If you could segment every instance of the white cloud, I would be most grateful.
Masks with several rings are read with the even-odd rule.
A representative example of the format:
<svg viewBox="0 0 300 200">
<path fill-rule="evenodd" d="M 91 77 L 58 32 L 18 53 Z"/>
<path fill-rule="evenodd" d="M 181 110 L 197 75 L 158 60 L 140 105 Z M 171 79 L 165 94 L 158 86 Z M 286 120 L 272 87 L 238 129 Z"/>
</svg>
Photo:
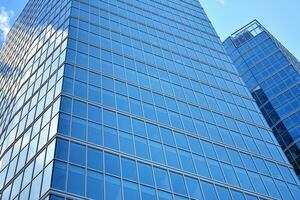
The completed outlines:
<svg viewBox="0 0 300 200">
<path fill-rule="evenodd" d="M 5 39 L 10 29 L 10 21 L 11 17 L 15 14 L 14 13 L 13 11 L 9 11 L 5 8 L 4 7 L 0 7 L 0 36 L 2 40 L 6 40 Z"/>
<path fill-rule="evenodd" d="M 225 4 L 225 0 L 217 0 L 220 4 L 224 5 Z"/>
</svg>

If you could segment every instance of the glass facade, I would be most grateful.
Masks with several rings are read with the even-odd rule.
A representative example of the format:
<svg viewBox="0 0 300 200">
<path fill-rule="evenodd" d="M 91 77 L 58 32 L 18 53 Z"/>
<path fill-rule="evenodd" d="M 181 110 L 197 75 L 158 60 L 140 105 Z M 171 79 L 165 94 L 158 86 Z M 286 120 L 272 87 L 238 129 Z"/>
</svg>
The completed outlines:
<svg viewBox="0 0 300 200">
<path fill-rule="evenodd" d="M 1 55 L 1 80 L 0 194 L 3 199 L 48 199 L 53 200 L 76 199 L 182 200 L 193 199 L 300 199 L 299 181 L 244 83 L 223 48 L 222 44 L 198 0 L 132 0 L 128 1 L 116 0 L 30 0 L 10 34 Z"/>
<path fill-rule="evenodd" d="M 300 65 L 297 59 L 282 45 L 257 21 L 253 21 L 234 34 L 225 41 L 224 45 L 255 100 L 269 125 L 272 129 L 275 136 L 292 165 L 293 165 L 297 175 L 300 176 L 300 95 Z"/>
</svg>

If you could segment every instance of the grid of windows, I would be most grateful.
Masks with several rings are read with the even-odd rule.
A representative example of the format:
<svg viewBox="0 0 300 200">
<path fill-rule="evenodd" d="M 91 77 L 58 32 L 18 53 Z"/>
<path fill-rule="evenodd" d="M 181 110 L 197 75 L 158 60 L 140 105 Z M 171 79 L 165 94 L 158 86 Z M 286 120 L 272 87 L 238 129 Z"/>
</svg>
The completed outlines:
<svg viewBox="0 0 300 200">
<path fill-rule="evenodd" d="M 31 0 L 27 5 L 8 35 L 6 42 L 0 54 L 0 157 L 0 199 L 39 199 L 50 189 L 51 183 L 53 161 L 55 149 L 55 137 L 57 130 L 60 102 L 59 96 L 62 90 L 63 76 L 64 68 L 63 64 L 66 56 L 68 18 L 70 15 L 70 2 L 66 0 L 57 0 L 53 1 L 41 0 Z"/>
<path fill-rule="evenodd" d="M 298 181 L 275 139 L 246 88 L 220 46 L 220 42 L 200 5 L 194 6 L 183 1 L 74 1 L 72 3 L 66 58 L 67 63 L 64 68 L 63 84 L 58 127 L 58 138 L 56 148 L 52 186 L 59 194 L 50 198 L 63 199 L 70 195 L 78 198 L 107 199 L 219 199 L 224 196 L 234 199 L 255 199 L 260 198 L 297 199 Z M 179 5 L 186 7 L 190 10 L 189 14 L 183 9 L 178 9 Z"/>
<path fill-rule="evenodd" d="M 4 199 L 51 199 L 55 200 L 70 199 L 159 199 L 163 200 L 206 199 L 299 199 L 299 182 L 246 87 L 228 58 L 217 35 L 202 8 L 197 0 L 153 0 L 149 1 L 137 0 L 126 1 L 118 0 L 59 0 L 53 1 L 31 0 L 23 13 L 37 8 L 39 15 L 22 19 L 36 19 L 35 27 L 44 27 L 29 32 L 32 36 L 22 70 L 15 85 L 17 91 L 11 100 L 3 100 L 0 105 L 1 123 L 0 193 Z M 7 94 L 10 85 L 4 87 Z M 7 114 L 8 109 L 14 112 Z"/>
<path fill-rule="evenodd" d="M 266 120 L 272 129 L 275 136 L 299 176 L 300 172 L 300 153 L 299 149 L 300 111 L 299 112 L 300 100 L 299 96 L 300 88 L 299 64 L 296 58 L 289 53 L 271 34 L 262 27 L 258 22 L 254 21 L 252 26 L 258 28 L 262 31 L 256 35 L 249 34 L 247 27 L 243 28 L 244 32 L 237 37 L 242 37 L 246 34 L 250 37 L 241 45 L 237 47 L 233 43 L 236 37 L 228 39 L 224 42 L 225 46 L 234 62 L 256 101 Z"/>
</svg>

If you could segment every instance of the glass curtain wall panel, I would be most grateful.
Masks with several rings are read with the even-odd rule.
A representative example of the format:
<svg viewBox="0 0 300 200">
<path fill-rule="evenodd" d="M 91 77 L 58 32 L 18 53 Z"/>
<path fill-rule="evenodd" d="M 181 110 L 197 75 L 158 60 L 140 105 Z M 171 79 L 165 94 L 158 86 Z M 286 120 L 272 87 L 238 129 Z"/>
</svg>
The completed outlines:
<svg viewBox="0 0 300 200">
<path fill-rule="evenodd" d="M 9 34 L 1 54 L 1 117 L 1 143 L 0 193 L 3 199 L 85 199 L 173 200 L 199 199 L 299 199 L 299 181 L 251 95 L 225 51 L 219 38 L 199 2 L 195 0 L 102 0 L 90 0 L 48 1 L 30 0 L 23 12 Z"/>
</svg>

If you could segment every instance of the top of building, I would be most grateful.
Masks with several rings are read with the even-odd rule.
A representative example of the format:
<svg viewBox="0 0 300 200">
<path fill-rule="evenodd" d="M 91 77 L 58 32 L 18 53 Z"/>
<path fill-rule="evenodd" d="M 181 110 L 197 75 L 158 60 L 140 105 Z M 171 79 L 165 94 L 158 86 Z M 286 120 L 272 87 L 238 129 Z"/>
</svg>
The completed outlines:
<svg viewBox="0 0 300 200">
<path fill-rule="evenodd" d="M 264 31 L 266 31 L 266 29 L 255 19 L 240 29 L 233 33 L 230 37 L 234 44 L 237 48 L 239 47 L 248 41 L 252 38 Z"/>
</svg>

